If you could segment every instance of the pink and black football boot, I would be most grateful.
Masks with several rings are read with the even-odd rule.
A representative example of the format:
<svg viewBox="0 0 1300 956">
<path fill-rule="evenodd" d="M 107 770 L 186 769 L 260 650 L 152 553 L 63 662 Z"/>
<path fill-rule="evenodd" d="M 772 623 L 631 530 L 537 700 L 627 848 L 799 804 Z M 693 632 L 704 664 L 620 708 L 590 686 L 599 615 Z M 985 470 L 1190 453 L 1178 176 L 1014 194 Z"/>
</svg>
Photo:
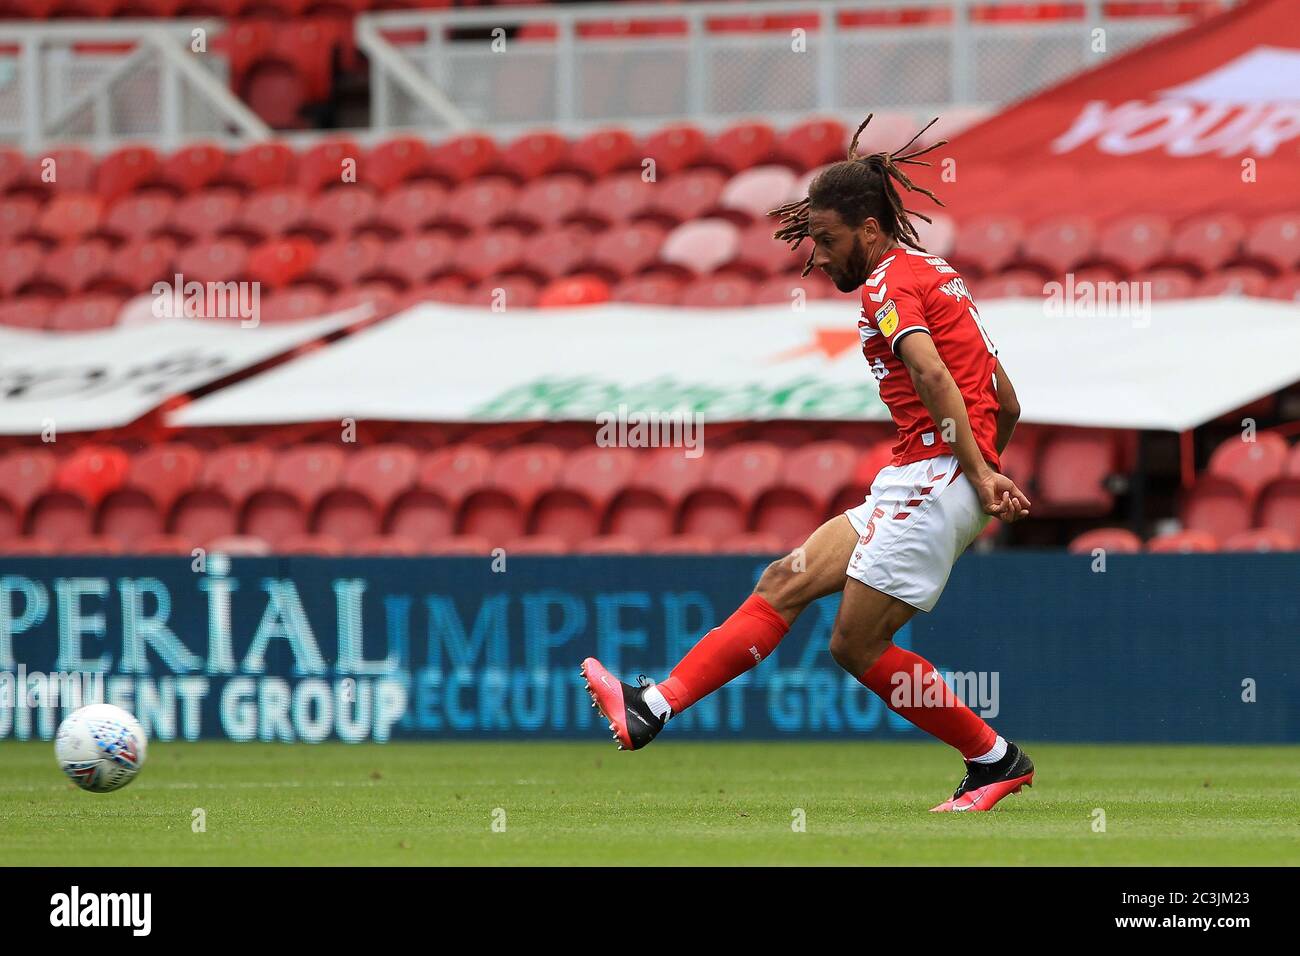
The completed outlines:
<svg viewBox="0 0 1300 956">
<path fill-rule="evenodd" d="M 643 675 L 638 678 L 638 687 L 622 682 L 612 675 L 594 658 L 587 658 L 580 667 L 594 706 L 609 720 L 609 727 L 620 750 L 634 750 L 642 748 L 654 739 L 663 728 L 666 721 L 656 716 L 644 699 L 644 691 L 654 683 Z"/>
<path fill-rule="evenodd" d="M 1032 761 L 1016 744 L 1008 742 L 1006 754 L 998 761 L 992 764 L 982 764 L 966 761 L 967 772 L 952 798 L 932 808 L 930 812 L 949 812 L 988 811 L 1009 794 L 1019 793 L 1023 786 L 1032 786 L 1035 771 Z"/>
</svg>

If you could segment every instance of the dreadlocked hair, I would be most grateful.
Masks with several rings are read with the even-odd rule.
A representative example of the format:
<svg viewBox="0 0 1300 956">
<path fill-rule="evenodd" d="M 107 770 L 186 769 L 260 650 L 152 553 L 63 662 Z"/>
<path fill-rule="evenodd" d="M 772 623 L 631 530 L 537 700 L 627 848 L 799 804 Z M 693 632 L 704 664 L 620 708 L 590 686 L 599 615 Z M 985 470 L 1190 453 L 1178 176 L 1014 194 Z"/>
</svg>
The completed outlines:
<svg viewBox="0 0 1300 956">
<path fill-rule="evenodd" d="M 913 143 L 939 119 L 933 119 L 898 150 L 858 156 L 858 141 L 875 114 L 869 114 L 854 134 L 846 159 L 827 168 L 812 181 L 806 198 L 787 203 L 769 212 L 769 216 L 777 217 L 782 225 L 774 234 L 775 239 L 789 243 L 794 250 L 809 236 L 809 212 L 812 207 L 834 209 L 848 225 L 855 226 L 869 218 L 875 218 L 885 232 L 918 251 L 925 252 L 910 217 L 914 216 L 928 223 L 933 221 L 926 214 L 905 208 L 896 185 L 925 196 L 941 207 L 945 205 L 929 189 L 916 185 L 901 167 L 905 165 L 931 166 L 918 158 L 948 143 L 947 139 L 907 152 Z M 807 276 L 813 266 L 813 256 L 810 252 L 800 275 Z"/>
</svg>

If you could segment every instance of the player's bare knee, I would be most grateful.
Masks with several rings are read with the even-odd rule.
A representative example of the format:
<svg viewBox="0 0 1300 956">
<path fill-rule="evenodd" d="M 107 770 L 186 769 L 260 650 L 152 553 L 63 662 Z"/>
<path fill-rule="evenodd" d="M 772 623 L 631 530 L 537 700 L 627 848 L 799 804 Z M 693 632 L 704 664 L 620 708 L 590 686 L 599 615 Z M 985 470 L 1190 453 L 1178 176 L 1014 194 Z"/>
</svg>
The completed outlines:
<svg viewBox="0 0 1300 956">
<path fill-rule="evenodd" d="M 837 664 L 856 678 L 860 678 L 871 668 L 890 645 L 892 635 L 881 629 L 873 629 L 863 633 L 851 634 L 837 625 L 833 630 L 829 648 L 830 654 Z"/>
<path fill-rule="evenodd" d="M 780 613 L 785 614 L 791 612 L 798 613 L 802 608 L 800 590 L 801 583 L 799 573 L 793 569 L 790 555 L 770 564 L 762 574 L 755 588 L 755 593 L 762 597 Z"/>
</svg>

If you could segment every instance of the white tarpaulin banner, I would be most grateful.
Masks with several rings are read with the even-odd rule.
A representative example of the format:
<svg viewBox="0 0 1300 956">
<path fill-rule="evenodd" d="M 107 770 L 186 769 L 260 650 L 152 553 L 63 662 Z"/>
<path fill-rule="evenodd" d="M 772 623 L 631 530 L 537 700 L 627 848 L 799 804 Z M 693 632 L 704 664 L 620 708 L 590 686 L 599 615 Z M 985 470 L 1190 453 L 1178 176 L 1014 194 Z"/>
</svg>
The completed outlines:
<svg viewBox="0 0 1300 956">
<path fill-rule="evenodd" d="M 196 319 L 166 319 L 73 335 L 0 329 L 0 434 L 37 434 L 46 431 L 85 431 L 126 425 L 155 408 L 167 399 L 219 379 L 372 315 L 371 306 L 310 321 L 244 328 L 238 322 Z"/>
<path fill-rule="evenodd" d="M 887 419 L 887 414 L 861 352 L 854 304 L 844 301 L 809 303 L 803 312 L 782 305 L 740 310 L 691 310 L 615 304 L 571 310 L 512 310 L 504 313 L 429 304 L 421 306 L 302 358 L 199 399 L 171 416 L 176 425 L 223 425 L 356 419 L 445 421 L 594 420 L 623 406 L 634 412 L 698 410 L 706 420 L 769 419 Z M 980 304 L 980 314 L 1019 393 L 1025 422 L 1184 430 L 1300 380 L 1300 309 L 1291 303 L 1225 298 L 1152 304 L 1145 315 L 1118 317 L 1052 316 L 1040 300 L 1003 300 Z"/>
</svg>

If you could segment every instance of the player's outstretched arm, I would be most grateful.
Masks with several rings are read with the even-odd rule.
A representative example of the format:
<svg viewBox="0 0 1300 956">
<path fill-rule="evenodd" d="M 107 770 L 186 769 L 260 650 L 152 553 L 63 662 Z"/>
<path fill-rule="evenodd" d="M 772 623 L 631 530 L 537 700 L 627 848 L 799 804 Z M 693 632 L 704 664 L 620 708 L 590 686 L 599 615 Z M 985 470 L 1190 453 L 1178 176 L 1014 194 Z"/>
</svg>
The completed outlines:
<svg viewBox="0 0 1300 956">
<path fill-rule="evenodd" d="M 999 358 L 995 371 L 996 394 L 999 404 L 999 410 L 997 414 L 997 429 L 996 446 L 999 454 L 1005 451 L 1012 437 L 1021 413 L 1020 405 L 1013 385 Z"/>
<path fill-rule="evenodd" d="M 985 512 L 1009 523 L 1028 516 L 1030 501 L 1011 479 L 993 470 L 980 453 L 970 426 L 967 410 L 959 389 L 938 353 L 930 336 L 922 331 L 908 335 L 898 343 L 898 354 L 908 370 L 919 397 L 936 423 L 952 423 L 953 440 L 948 442 L 965 474 L 975 489 Z"/>
</svg>

